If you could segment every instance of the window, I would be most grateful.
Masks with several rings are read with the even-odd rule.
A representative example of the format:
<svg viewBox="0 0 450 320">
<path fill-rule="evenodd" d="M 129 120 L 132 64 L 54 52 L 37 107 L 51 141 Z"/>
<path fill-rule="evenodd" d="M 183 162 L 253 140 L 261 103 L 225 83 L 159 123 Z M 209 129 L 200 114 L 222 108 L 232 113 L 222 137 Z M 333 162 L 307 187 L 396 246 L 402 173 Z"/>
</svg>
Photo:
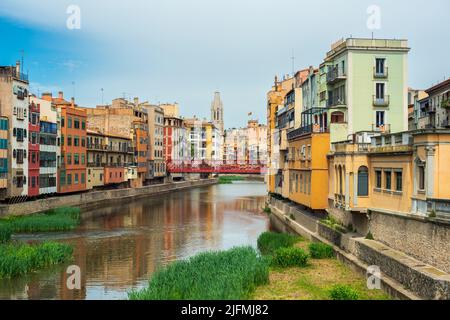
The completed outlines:
<svg viewBox="0 0 450 320">
<path fill-rule="evenodd" d="M 80 127 L 80 123 L 79 119 L 75 119 L 74 122 L 74 127 L 75 129 L 79 129 Z"/>
<path fill-rule="evenodd" d="M 85 138 L 82 138 L 81 141 L 81 145 L 82 147 L 86 147 L 86 142 Z"/>
<path fill-rule="evenodd" d="M 67 185 L 71 185 L 72 183 L 72 174 L 67 174 Z"/>
<path fill-rule="evenodd" d="M 79 146 L 79 141 L 80 141 L 79 137 L 75 136 L 74 139 L 74 146 L 77 147 Z"/>
<path fill-rule="evenodd" d="M 61 128 L 64 128 L 65 124 L 65 118 L 63 117 L 61 117 Z"/>
<path fill-rule="evenodd" d="M 381 189 L 382 187 L 382 174 L 381 170 L 376 170 L 375 175 L 376 173 L 376 187 L 377 189 Z"/>
<path fill-rule="evenodd" d="M 82 123 L 82 130 L 86 130 L 86 124 L 83 120 Z"/>
<path fill-rule="evenodd" d="M 420 166 L 418 167 L 419 175 L 419 190 L 423 191 L 424 189 L 425 191 L 425 168 L 424 166 Z"/>
<path fill-rule="evenodd" d="M 81 154 L 81 164 L 84 165 L 85 165 L 85 154 Z"/>
<path fill-rule="evenodd" d="M 362 167 L 360 167 L 358 171 L 358 196 L 368 196 L 368 168 L 364 166 Z"/>
<path fill-rule="evenodd" d="M 61 136 L 60 142 L 61 146 L 64 146 L 65 144 L 65 137 L 66 136 L 62 135 Z"/>
<path fill-rule="evenodd" d="M 81 173 L 81 184 L 84 184 L 85 182 L 85 173 Z"/>
<path fill-rule="evenodd" d="M 74 165 L 79 165 L 79 154 L 74 154 Z"/>
<path fill-rule="evenodd" d="M 385 83 L 376 83 L 376 99 L 383 100 L 384 100 L 385 96 Z"/>
<path fill-rule="evenodd" d="M 345 113 L 337 111 L 339 112 L 333 112 L 331 115 L 331 123 L 343 123 L 345 122 L 344 118 L 344 114 Z"/>
<path fill-rule="evenodd" d="M 384 75 L 385 73 L 385 60 L 387 59 L 381 58 L 377 58 L 376 61 L 376 75 Z"/>
<path fill-rule="evenodd" d="M 385 189 L 387 190 L 391 190 L 392 188 L 392 180 L 391 182 L 392 176 L 392 172 L 390 171 L 386 171 L 384 172 L 385 174 Z"/>
<path fill-rule="evenodd" d="M 79 184 L 79 176 L 77 172 L 75 175 L 74 173 L 74 184 Z"/>
<path fill-rule="evenodd" d="M 72 137 L 70 136 L 68 136 L 67 140 L 67 144 L 68 146 L 72 146 Z"/>
<path fill-rule="evenodd" d="M 72 118 L 69 117 L 68 120 L 68 128 L 72 128 Z"/>
<path fill-rule="evenodd" d="M 403 184 L 402 175 L 402 171 L 396 171 L 395 173 L 396 185 L 396 189 L 394 189 L 398 192 L 402 192 L 403 190 Z"/>
<path fill-rule="evenodd" d="M 379 128 L 385 125 L 385 111 L 376 111 L 376 127 Z"/>
<path fill-rule="evenodd" d="M 67 155 L 67 165 L 71 165 L 72 163 L 72 156 L 69 152 Z"/>
</svg>

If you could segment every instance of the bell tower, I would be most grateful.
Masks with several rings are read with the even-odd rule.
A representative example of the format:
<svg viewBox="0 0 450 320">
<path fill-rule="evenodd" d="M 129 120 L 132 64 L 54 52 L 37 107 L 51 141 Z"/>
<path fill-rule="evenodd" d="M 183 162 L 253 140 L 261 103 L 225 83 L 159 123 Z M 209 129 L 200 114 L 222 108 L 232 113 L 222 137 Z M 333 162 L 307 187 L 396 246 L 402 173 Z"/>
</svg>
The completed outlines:
<svg viewBox="0 0 450 320">
<path fill-rule="evenodd" d="M 214 97 L 214 99 L 211 104 L 211 122 L 218 128 L 222 135 L 224 134 L 224 129 L 223 108 L 223 104 L 221 100 L 220 93 L 221 92 L 215 92 Z"/>
</svg>

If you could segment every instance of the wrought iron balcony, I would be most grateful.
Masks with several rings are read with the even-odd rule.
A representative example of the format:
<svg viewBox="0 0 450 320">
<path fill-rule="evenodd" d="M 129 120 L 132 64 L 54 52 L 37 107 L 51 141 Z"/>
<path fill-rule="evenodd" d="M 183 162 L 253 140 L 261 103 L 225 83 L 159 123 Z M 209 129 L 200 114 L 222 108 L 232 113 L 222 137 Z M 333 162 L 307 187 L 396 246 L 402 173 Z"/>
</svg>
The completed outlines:
<svg viewBox="0 0 450 320">
<path fill-rule="evenodd" d="M 384 78 L 388 78 L 388 67 L 384 67 L 384 69 L 380 71 L 379 72 L 375 66 L 373 69 L 374 74 L 374 78 L 380 79 Z"/>
<path fill-rule="evenodd" d="M 373 106 L 380 107 L 385 107 L 389 106 L 390 102 L 390 96 L 388 95 L 383 96 L 385 97 L 380 98 L 375 95 L 373 95 Z"/>
<path fill-rule="evenodd" d="M 342 80 L 346 80 L 347 77 L 345 71 L 340 69 L 336 67 L 334 67 L 327 72 L 327 82 L 328 84 L 332 84 Z"/>
<path fill-rule="evenodd" d="M 331 99 L 327 100 L 327 107 L 330 108 L 341 107 L 345 107 L 347 106 L 346 102 L 344 98 L 334 98 L 336 99 Z"/>
</svg>

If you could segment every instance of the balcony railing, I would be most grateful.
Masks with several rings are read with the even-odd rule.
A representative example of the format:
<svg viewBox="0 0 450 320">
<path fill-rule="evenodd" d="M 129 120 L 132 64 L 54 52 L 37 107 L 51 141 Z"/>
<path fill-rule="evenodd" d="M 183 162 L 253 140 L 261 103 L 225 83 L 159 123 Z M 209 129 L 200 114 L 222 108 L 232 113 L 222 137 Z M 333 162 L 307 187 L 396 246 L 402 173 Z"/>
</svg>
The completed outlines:
<svg viewBox="0 0 450 320">
<path fill-rule="evenodd" d="M 298 128 L 287 133 L 287 138 L 288 140 L 292 140 L 302 135 L 309 133 L 325 133 L 329 132 L 329 128 L 324 128 L 317 124 L 313 125 L 309 125 Z"/>
<path fill-rule="evenodd" d="M 335 67 L 336 68 L 333 68 L 327 72 L 327 83 L 332 84 L 342 80 L 344 80 L 347 78 L 346 75 L 345 71 Z"/>
<path fill-rule="evenodd" d="M 382 70 L 380 71 L 379 72 L 375 66 L 373 70 L 374 74 L 374 78 L 388 78 L 388 67 L 386 67 Z"/>
<path fill-rule="evenodd" d="M 374 132 L 389 133 L 391 130 L 391 125 L 389 124 L 378 125 L 376 124 L 372 124 L 372 131 Z"/>
<path fill-rule="evenodd" d="M 327 106 L 328 108 L 339 107 L 346 107 L 346 102 L 344 98 L 338 98 L 336 99 L 331 99 L 327 101 Z"/>
<path fill-rule="evenodd" d="M 373 105 L 378 107 L 389 106 L 390 102 L 390 97 L 389 95 L 385 95 L 385 96 L 380 98 L 375 95 L 373 95 Z"/>
</svg>

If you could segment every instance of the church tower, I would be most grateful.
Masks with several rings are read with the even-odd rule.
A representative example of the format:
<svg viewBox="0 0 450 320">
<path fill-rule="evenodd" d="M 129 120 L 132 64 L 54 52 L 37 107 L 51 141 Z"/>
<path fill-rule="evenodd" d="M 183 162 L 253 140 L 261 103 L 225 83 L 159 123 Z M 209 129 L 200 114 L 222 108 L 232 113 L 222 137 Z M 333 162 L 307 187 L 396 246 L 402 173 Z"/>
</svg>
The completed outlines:
<svg viewBox="0 0 450 320">
<path fill-rule="evenodd" d="M 211 120 L 214 125 L 218 128 L 222 135 L 224 134 L 224 129 L 223 108 L 223 104 L 220 97 L 220 92 L 215 92 L 214 97 L 214 99 L 211 105 Z"/>
</svg>

